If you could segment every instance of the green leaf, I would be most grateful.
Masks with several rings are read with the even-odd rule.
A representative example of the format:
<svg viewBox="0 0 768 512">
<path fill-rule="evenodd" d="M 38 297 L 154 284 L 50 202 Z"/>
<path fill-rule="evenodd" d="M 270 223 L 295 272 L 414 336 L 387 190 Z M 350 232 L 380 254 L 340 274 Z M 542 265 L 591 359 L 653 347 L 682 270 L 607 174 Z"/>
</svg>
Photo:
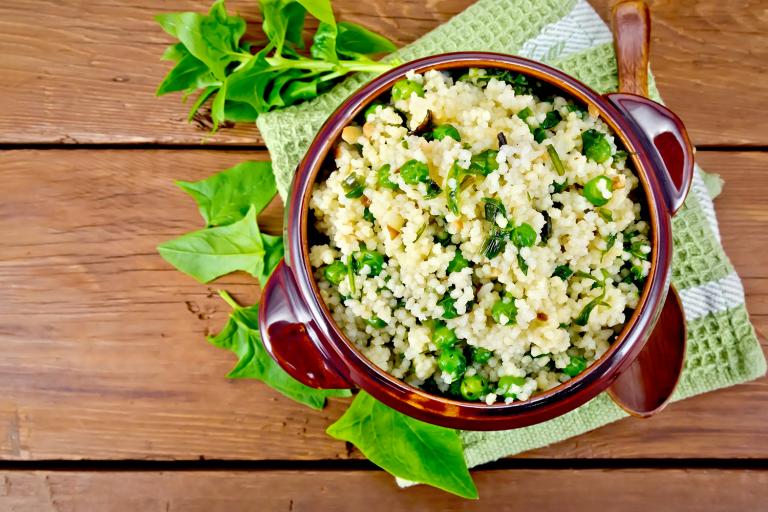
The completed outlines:
<svg viewBox="0 0 768 512">
<path fill-rule="evenodd" d="M 264 209 L 276 194 L 276 187 L 274 175 L 272 171 L 271 162 L 265 161 L 246 161 L 201 181 L 194 182 L 176 181 L 177 185 L 194 198 L 199 208 L 200 213 L 208 226 L 218 226 L 233 223 L 243 218 L 252 206 L 256 215 Z"/>
<path fill-rule="evenodd" d="M 177 63 L 165 77 L 156 91 L 156 95 L 159 96 L 172 92 L 193 90 L 203 88 L 220 83 L 215 79 L 207 65 L 189 53 L 183 45 L 173 45 L 167 50 L 163 57 L 167 60 L 175 60 Z"/>
<path fill-rule="evenodd" d="M 245 271 L 257 277 L 263 273 L 265 251 L 256 220 L 256 209 L 251 207 L 245 217 L 239 221 L 229 225 L 209 228 L 193 232 L 159 245 L 158 250 L 161 256 L 179 270 L 205 283 L 228 273 L 239 270 Z"/>
<path fill-rule="evenodd" d="M 246 24 L 244 20 L 238 16 L 227 16 L 223 0 L 218 0 L 213 4 L 208 16 L 190 12 L 163 14 L 156 16 L 156 20 L 167 33 L 179 39 L 189 53 L 207 66 L 219 81 L 223 81 L 226 77 L 226 67 L 242 55 L 239 48 L 239 41 L 245 31 Z"/>
<path fill-rule="evenodd" d="M 219 90 L 219 86 L 210 86 L 200 93 L 200 94 L 193 104 L 188 114 L 187 121 L 191 122 L 197 112 L 200 108 L 207 100 L 211 95 Z"/>
<path fill-rule="evenodd" d="M 322 22 L 329 24 L 335 24 L 335 19 L 330 0 L 297 0 L 310 14 Z"/>
<path fill-rule="evenodd" d="M 258 327 L 258 304 L 247 308 L 236 308 L 222 331 L 216 335 L 208 338 L 209 342 L 218 347 L 233 351 L 238 356 L 238 363 L 228 375 L 229 378 L 250 378 L 260 380 L 266 384 L 287 397 L 316 409 L 323 409 L 327 397 L 346 397 L 351 396 L 350 390 L 324 390 L 308 387 L 294 379 L 277 364 L 266 351 L 262 343 Z"/>
<path fill-rule="evenodd" d="M 218 128 L 225 120 L 225 106 L 227 90 L 228 86 L 226 81 L 224 81 L 214 99 L 211 108 L 211 116 L 213 123 L 212 131 L 215 132 Z"/>
<path fill-rule="evenodd" d="M 397 48 L 390 40 L 363 27 L 354 23 L 348 22 L 338 22 L 338 33 L 336 45 L 338 54 L 356 54 L 369 55 L 395 51 Z"/>
<path fill-rule="evenodd" d="M 406 416 L 388 407 L 361 391 L 356 397 L 344 415 L 327 429 L 328 434 L 337 439 L 351 442 L 372 462 L 395 476 L 415 482 L 428 484 L 465 498 L 477 499 L 478 494 L 465 462 L 461 440 L 456 430 L 433 425 Z"/>
<path fill-rule="evenodd" d="M 290 42 L 299 48 L 304 48 L 304 44 L 302 35 L 306 14 L 306 9 L 300 4 L 296 2 L 291 2 L 283 8 L 283 15 L 286 21 L 285 23 L 286 29 L 285 36 L 285 40 Z"/>
<path fill-rule="evenodd" d="M 264 263 L 264 269 L 262 273 L 258 278 L 262 287 L 265 285 L 268 278 L 271 274 L 284 255 L 284 244 L 282 236 L 275 236 L 267 234 L 262 234 L 262 242 L 265 250 Z"/>
<path fill-rule="evenodd" d="M 226 120 L 236 122 L 254 122 L 258 116 L 258 112 L 250 105 L 246 103 L 227 99 L 224 106 L 224 116 Z"/>
<path fill-rule="evenodd" d="M 336 24 L 320 23 L 313 37 L 313 43 L 310 49 L 310 53 L 312 57 L 319 60 L 323 60 L 331 62 L 337 62 L 338 58 L 336 48 L 336 41 L 338 33 Z"/>
</svg>

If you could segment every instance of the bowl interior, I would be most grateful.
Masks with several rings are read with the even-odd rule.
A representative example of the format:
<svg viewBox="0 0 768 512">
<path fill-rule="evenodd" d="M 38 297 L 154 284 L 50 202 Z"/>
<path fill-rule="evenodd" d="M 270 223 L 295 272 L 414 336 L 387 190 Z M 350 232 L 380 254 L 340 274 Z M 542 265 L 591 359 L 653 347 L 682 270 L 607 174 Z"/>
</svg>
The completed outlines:
<svg viewBox="0 0 768 512">
<path fill-rule="evenodd" d="M 345 347 L 341 347 L 346 363 L 363 368 L 379 383 L 421 407 L 432 401 L 440 401 L 447 410 L 458 407 L 464 409 L 491 409 L 500 414 L 556 400 L 568 390 L 589 384 L 611 361 L 628 352 L 627 342 L 635 342 L 641 339 L 640 332 L 648 322 L 638 322 L 647 304 L 651 285 L 657 278 L 659 209 L 651 190 L 647 171 L 638 155 L 642 148 L 627 134 L 627 125 L 622 125 L 617 113 L 601 96 L 576 80 L 552 68 L 524 59 L 492 54 L 455 54 L 443 56 L 446 60 L 425 59 L 404 65 L 389 72 L 370 83 L 351 96 L 329 119 L 319 133 L 297 173 L 306 172 L 306 185 L 301 193 L 301 234 L 300 255 L 317 303 L 337 338 L 343 340 Z M 327 242 L 327 238 L 315 229 L 314 215 L 308 207 L 314 184 L 323 181 L 335 168 L 333 149 L 340 139 L 341 130 L 361 114 L 369 104 L 388 95 L 392 84 L 411 70 L 421 73 L 433 69 L 455 74 L 470 67 L 508 70 L 523 74 L 559 95 L 579 103 L 593 111 L 599 112 L 600 118 L 610 126 L 618 146 L 630 154 L 633 170 L 642 185 L 634 191 L 633 200 L 641 204 L 643 220 L 649 222 L 652 251 L 650 257 L 651 267 L 636 307 L 606 352 L 579 375 L 549 390 L 533 395 L 528 400 L 487 405 L 481 402 L 467 402 L 429 393 L 406 383 L 389 374 L 367 359 L 347 337 L 335 321 L 320 295 L 308 257 L 309 248 L 316 243 Z"/>
</svg>

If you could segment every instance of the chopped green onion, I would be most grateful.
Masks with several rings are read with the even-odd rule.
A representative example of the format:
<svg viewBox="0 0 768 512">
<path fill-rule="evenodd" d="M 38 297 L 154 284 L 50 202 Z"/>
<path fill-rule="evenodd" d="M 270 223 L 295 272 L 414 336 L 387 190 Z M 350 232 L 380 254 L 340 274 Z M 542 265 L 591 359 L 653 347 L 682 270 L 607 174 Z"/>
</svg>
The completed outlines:
<svg viewBox="0 0 768 512">
<path fill-rule="evenodd" d="M 495 223 L 497 216 L 500 215 L 505 218 L 507 218 L 506 210 L 503 204 L 500 200 L 488 197 L 484 197 L 482 200 L 484 205 L 484 209 L 485 219 L 491 223 Z"/>
<path fill-rule="evenodd" d="M 557 266 L 553 272 L 552 277 L 558 277 L 564 281 L 565 281 L 573 274 L 573 270 L 566 264 Z"/>
<path fill-rule="evenodd" d="M 364 208 L 363 216 L 364 220 L 365 220 L 371 223 L 375 223 L 375 218 L 372 213 L 368 207 Z"/>
<path fill-rule="evenodd" d="M 534 139 L 537 143 L 540 143 L 544 141 L 547 137 L 546 131 L 542 128 L 541 127 L 537 127 L 532 130 L 532 131 Z"/>
<path fill-rule="evenodd" d="M 342 182 L 342 187 L 345 192 L 345 197 L 352 199 L 358 198 L 362 196 L 364 191 L 364 186 L 357 174 L 353 173 L 344 178 Z"/>
<path fill-rule="evenodd" d="M 598 209 L 598 215 L 606 222 L 612 222 L 613 220 L 613 216 L 611 210 L 610 210 L 606 208 L 602 208 Z"/>
<path fill-rule="evenodd" d="M 565 172 L 564 166 L 556 150 L 552 144 L 548 144 L 546 147 L 554 168 L 558 175 L 563 176 Z"/>
<path fill-rule="evenodd" d="M 426 186 L 425 199 L 432 199 L 440 195 L 442 190 L 438 184 L 434 181 L 430 179 L 426 182 Z"/>
<path fill-rule="evenodd" d="M 445 272 L 449 274 L 451 273 L 460 271 L 465 268 L 469 267 L 469 262 L 463 255 L 461 251 L 457 247 L 456 252 L 454 257 L 449 264 Z"/>
<path fill-rule="evenodd" d="M 391 168 L 389 164 L 386 164 L 380 168 L 377 173 L 379 186 L 393 190 L 398 190 L 399 186 L 395 182 L 391 181 L 390 176 L 390 170 Z"/>
<path fill-rule="evenodd" d="M 528 271 L 528 265 L 522 255 L 518 253 L 517 258 L 518 265 L 524 275 L 527 275 Z"/>
<path fill-rule="evenodd" d="M 388 325 L 385 321 L 380 318 L 376 316 L 366 320 L 366 323 L 371 326 L 377 329 L 381 329 L 387 326 Z"/>
<path fill-rule="evenodd" d="M 529 107 L 524 108 L 524 109 L 517 113 L 517 117 L 524 121 L 530 116 L 534 113 L 533 112 Z"/>
<path fill-rule="evenodd" d="M 540 127 L 544 129 L 550 129 L 555 127 L 562 119 L 560 112 L 556 110 L 554 110 L 547 112 L 544 121 L 540 122 Z"/>
<path fill-rule="evenodd" d="M 454 163 L 451 167 L 446 178 L 445 186 L 447 197 L 447 205 L 450 211 L 455 215 L 459 215 L 460 207 L 460 179 L 462 174 L 462 170 L 458 163 Z"/>
</svg>

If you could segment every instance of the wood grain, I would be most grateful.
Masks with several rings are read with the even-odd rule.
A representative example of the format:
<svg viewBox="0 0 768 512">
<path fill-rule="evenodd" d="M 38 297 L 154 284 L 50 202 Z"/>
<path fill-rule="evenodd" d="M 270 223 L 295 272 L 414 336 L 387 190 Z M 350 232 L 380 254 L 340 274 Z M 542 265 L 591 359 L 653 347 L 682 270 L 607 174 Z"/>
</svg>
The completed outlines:
<svg viewBox="0 0 768 512">
<path fill-rule="evenodd" d="M 169 67 L 158 58 L 170 40 L 151 18 L 158 12 L 188 10 L 205 11 L 210 1 L 192 0 L 98 2 L 81 0 L 29 0 L 0 3 L 0 95 L 4 102 L 0 114 L 0 144 L 29 143 L 189 144 L 208 143 L 250 145 L 263 143 L 253 125 L 236 125 L 209 137 L 206 126 L 186 123 L 186 109 L 177 94 L 154 98 L 154 90 Z M 729 3 L 716 0 L 650 1 L 653 16 L 652 67 L 667 104 L 687 123 L 693 141 L 699 145 L 768 145 L 768 124 L 758 105 L 768 94 L 765 65 L 768 60 L 768 11 L 760 0 L 737 0 Z M 396 3 L 376 0 L 363 4 L 354 0 L 336 0 L 333 4 L 339 18 L 363 24 L 392 38 L 399 45 L 405 45 L 464 10 L 473 0 L 406 0 Z M 259 19 L 256 1 L 231 0 L 228 5 L 251 22 Z M 612 0 L 593 0 L 593 6 L 607 20 Z M 251 35 L 259 38 L 255 23 Z"/>
<path fill-rule="evenodd" d="M 224 287 L 245 304 L 258 301 L 258 285 L 250 276 L 234 275 L 205 286 L 171 268 L 154 252 L 157 243 L 202 225 L 192 200 L 174 186 L 173 179 L 197 180 L 246 158 L 265 159 L 265 152 L 186 150 L 21 150 L 0 152 L 0 232 L 5 235 L 0 264 L 0 460 L 71 459 L 327 459 L 360 457 L 324 434 L 324 428 L 343 411 L 339 401 L 322 411 L 310 411 L 256 382 L 226 380 L 223 375 L 235 364 L 231 355 L 205 343 L 203 336 L 223 326 L 227 308 L 213 291 Z M 538 457 L 661 458 L 768 458 L 768 380 L 762 380 L 673 404 L 662 414 L 650 420 L 624 420 L 595 432 L 526 455 Z M 747 302 L 759 331 L 768 333 L 768 277 L 764 259 L 754 256 L 768 253 L 764 192 L 768 186 L 768 153 L 752 152 L 737 153 L 701 152 L 698 160 L 708 170 L 723 173 L 727 183 L 722 198 L 717 201 L 726 246 L 738 270 L 746 277 Z M 262 217 L 262 225 L 273 232 L 280 227 L 280 203 L 274 203 Z"/>
<path fill-rule="evenodd" d="M 88 511 L 203 512 L 228 512 L 234 510 L 285 510 L 295 512 L 325 510 L 350 511 L 432 510 L 451 511 L 493 510 L 518 511 L 592 511 L 598 508 L 614 511 L 646 511 L 650 504 L 664 504 L 660 509 L 679 512 L 761 510 L 768 505 L 768 472 L 756 470 L 743 471 L 694 469 L 640 470 L 525 470 L 477 471 L 473 473 L 481 497 L 480 501 L 468 501 L 423 485 L 398 491 L 391 476 L 379 471 L 267 471 L 249 472 L 235 471 L 82 473 L 72 472 L 19 472 L 0 474 L 0 509 L 21 512 L 57 511 L 62 512 Z M 380 496 L 385 499 L 372 500 L 371 496 Z"/>
</svg>

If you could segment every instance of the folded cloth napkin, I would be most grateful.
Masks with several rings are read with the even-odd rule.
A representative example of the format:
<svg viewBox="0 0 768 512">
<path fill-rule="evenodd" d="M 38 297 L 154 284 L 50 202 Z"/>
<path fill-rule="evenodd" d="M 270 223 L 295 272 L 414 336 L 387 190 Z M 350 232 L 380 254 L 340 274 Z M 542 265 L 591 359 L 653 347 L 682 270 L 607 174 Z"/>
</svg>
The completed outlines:
<svg viewBox="0 0 768 512">
<path fill-rule="evenodd" d="M 704 174 L 697 166 L 691 191 L 683 207 L 673 219 L 674 250 L 672 280 L 681 296 L 687 321 L 689 338 L 685 369 L 674 399 L 680 399 L 757 378 L 766 372 L 766 362 L 745 308 L 742 284 L 722 248 L 712 200 L 721 187 L 718 177 Z M 611 31 L 585 0 L 482 0 L 394 55 L 404 61 L 443 52 L 481 50 L 514 54 L 546 62 L 583 81 L 599 92 L 615 91 L 617 87 L 616 68 Z M 332 111 L 352 92 L 369 79 L 371 75 L 355 75 L 313 101 L 260 116 L 257 123 L 271 155 L 280 195 L 286 197 L 294 171 L 316 132 Z M 467 463 L 470 467 L 560 441 L 590 431 L 627 415 L 602 394 L 581 407 L 563 416 L 535 426 L 507 431 L 462 433 Z M 651 98 L 660 101 L 657 89 L 651 82 Z"/>
</svg>

